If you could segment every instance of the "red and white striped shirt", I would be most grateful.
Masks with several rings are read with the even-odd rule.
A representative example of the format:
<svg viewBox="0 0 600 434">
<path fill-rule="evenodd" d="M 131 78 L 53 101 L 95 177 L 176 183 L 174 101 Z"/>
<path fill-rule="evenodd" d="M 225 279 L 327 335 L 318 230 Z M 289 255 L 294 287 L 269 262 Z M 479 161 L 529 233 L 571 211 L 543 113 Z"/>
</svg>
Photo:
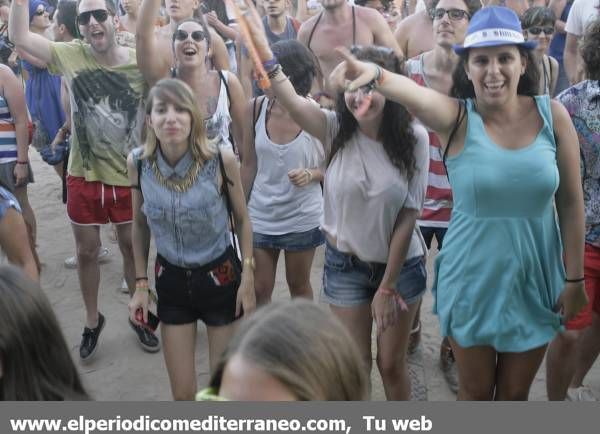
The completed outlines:
<svg viewBox="0 0 600 434">
<path fill-rule="evenodd" d="M 428 178 L 428 185 L 422 213 L 417 222 L 419 226 L 428 227 L 448 227 L 450 219 L 453 203 L 451 189 L 442 159 L 442 153 L 439 138 L 436 133 L 428 129 L 429 141 L 429 152 L 430 158 Z M 407 68 L 408 76 L 414 81 L 421 86 L 428 87 L 423 71 L 423 53 L 407 62 Z"/>
</svg>

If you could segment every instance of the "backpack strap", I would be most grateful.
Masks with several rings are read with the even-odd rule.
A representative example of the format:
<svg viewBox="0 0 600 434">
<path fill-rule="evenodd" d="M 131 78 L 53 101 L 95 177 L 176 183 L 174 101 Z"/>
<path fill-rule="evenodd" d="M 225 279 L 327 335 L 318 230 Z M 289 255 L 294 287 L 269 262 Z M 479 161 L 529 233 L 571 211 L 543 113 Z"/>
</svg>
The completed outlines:
<svg viewBox="0 0 600 434">
<path fill-rule="evenodd" d="M 264 101 L 265 101 L 266 97 L 262 96 L 260 104 L 258 108 L 258 114 L 257 111 L 257 101 L 259 97 L 255 98 L 253 102 L 253 132 L 253 136 L 252 134 L 253 141 L 255 140 L 256 132 L 256 124 L 260 115 Z"/>
<path fill-rule="evenodd" d="M 236 257 L 240 257 L 237 247 L 235 239 L 234 223 L 234 219 L 232 209 L 229 190 L 229 184 L 233 185 L 233 183 L 227 176 L 224 165 L 221 152 L 218 150 L 219 165 L 222 178 L 222 192 L 225 196 L 225 200 L 227 209 L 230 228 L 232 235 L 232 242 L 234 251 Z"/>
</svg>

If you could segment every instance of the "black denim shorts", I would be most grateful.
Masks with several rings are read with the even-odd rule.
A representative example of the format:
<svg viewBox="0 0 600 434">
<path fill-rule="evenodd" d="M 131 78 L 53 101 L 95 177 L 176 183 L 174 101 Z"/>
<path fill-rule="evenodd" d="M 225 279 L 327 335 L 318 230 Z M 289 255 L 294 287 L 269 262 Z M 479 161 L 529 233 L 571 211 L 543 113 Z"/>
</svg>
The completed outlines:
<svg viewBox="0 0 600 434">
<path fill-rule="evenodd" d="M 190 323 L 200 319 L 208 326 L 218 326 L 230 324 L 236 319 L 235 315 L 237 291 L 241 281 L 241 266 L 239 260 L 235 255 L 233 248 L 229 247 L 224 253 L 213 261 L 203 266 L 192 269 L 179 267 L 169 263 L 162 256 L 157 255 L 155 267 L 155 279 L 158 298 L 157 309 L 157 315 L 163 323 L 175 325 Z"/>
</svg>

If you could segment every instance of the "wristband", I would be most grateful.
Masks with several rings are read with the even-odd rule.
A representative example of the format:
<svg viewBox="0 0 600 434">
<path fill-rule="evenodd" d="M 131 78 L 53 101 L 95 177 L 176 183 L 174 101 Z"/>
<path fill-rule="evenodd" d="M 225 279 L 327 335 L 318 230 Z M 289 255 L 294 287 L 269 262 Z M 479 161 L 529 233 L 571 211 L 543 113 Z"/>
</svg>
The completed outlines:
<svg viewBox="0 0 600 434">
<path fill-rule="evenodd" d="M 272 59 L 262 62 L 263 68 L 266 70 L 264 71 L 271 72 L 279 63 L 277 57 L 273 55 Z"/>
<path fill-rule="evenodd" d="M 571 279 L 565 278 L 565 282 L 570 283 L 578 283 L 583 282 L 585 281 L 585 277 L 581 277 L 583 278 L 573 279 Z"/>
<path fill-rule="evenodd" d="M 135 281 L 137 282 L 139 281 L 146 280 L 147 282 L 148 278 L 147 276 L 142 276 L 144 277 L 136 277 Z"/>
<path fill-rule="evenodd" d="M 276 64 L 275 67 L 268 72 L 267 75 L 270 80 L 274 79 L 282 70 L 281 66 L 280 64 Z"/>
<path fill-rule="evenodd" d="M 21 161 L 17 160 L 16 163 L 16 164 L 23 165 L 27 165 L 30 163 L 26 160 L 27 161 Z"/>
<path fill-rule="evenodd" d="M 375 65 L 377 69 L 376 75 L 373 81 L 376 87 L 378 87 L 383 84 L 385 80 L 384 71 L 379 65 L 375 64 Z"/>
</svg>

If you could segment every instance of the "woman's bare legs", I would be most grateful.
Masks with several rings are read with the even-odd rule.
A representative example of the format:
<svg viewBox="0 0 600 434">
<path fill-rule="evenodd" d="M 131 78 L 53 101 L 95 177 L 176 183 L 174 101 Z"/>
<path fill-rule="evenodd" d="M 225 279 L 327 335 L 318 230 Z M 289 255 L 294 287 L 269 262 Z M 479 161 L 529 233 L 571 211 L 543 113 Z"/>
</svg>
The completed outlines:
<svg viewBox="0 0 600 434">
<path fill-rule="evenodd" d="M 197 389 L 197 383 L 195 369 L 195 346 L 197 330 L 197 324 L 194 322 L 189 324 L 173 325 L 161 324 L 161 331 L 163 351 L 174 400 L 193 400 Z"/>
<path fill-rule="evenodd" d="M 313 299 L 313 293 L 310 281 L 310 273 L 315 253 L 315 248 L 312 249 L 294 252 L 289 251 L 285 251 L 285 258 L 286 278 L 289 288 L 291 297 L 302 297 L 310 299 Z"/>
</svg>

